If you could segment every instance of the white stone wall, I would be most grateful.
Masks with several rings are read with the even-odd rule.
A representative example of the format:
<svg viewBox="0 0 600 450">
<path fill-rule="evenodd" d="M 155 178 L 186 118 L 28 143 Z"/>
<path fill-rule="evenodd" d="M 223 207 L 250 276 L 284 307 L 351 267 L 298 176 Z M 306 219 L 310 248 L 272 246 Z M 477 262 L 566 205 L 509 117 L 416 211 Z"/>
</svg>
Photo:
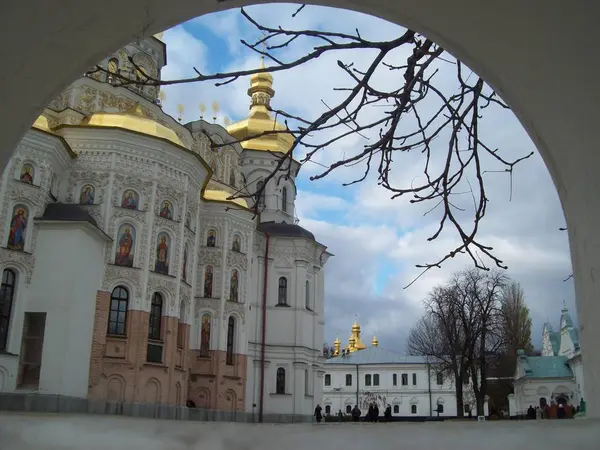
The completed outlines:
<svg viewBox="0 0 600 450">
<path fill-rule="evenodd" d="M 392 415 L 397 416 L 438 416 L 436 411 L 438 403 L 443 406 L 443 411 L 439 416 L 456 416 L 456 398 L 452 380 L 445 378 L 442 385 L 437 385 L 437 377 L 434 370 L 429 371 L 432 379 L 428 379 L 427 364 L 367 365 L 359 365 L 357 382 L 357 365 L 339 365 L 328 363 L 325 367 L 324 384 L 328 374 L 331 378 L 330 386 L 323 385 L 323 407 L 325 412 L 329 404 L 331 414 L 335 414 L 341 409 L 343 413 L 347 413 L 347 406 L 354 407 L 357 403 L 363 415 L 367 412 L 369 403 L 377 402 L 382 417 L 387 404 L 392 405 Z M 352 376 L 351 386 L 346 386 L 346 375 Z M 402 374 L 407 376 L 407 385 L 402 384 Z M 371 386 L 367 386 L 365 377 L 369 375 Z M 374 384 L 376 374 L 379 379 L 378 387 Z M 413 384 L 413 374 L 416 378 L 416 384 Z M 396 385 L 394 385 L 394 374 L 396 374 Z"/>
</svg>

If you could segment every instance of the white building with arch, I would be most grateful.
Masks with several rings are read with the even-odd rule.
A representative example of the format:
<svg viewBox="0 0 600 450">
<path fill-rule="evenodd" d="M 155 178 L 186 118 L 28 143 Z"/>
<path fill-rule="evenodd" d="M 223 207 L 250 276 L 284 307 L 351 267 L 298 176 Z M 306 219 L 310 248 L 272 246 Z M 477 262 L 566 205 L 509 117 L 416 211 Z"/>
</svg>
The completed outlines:
<svg viewBox="0 0 600 450">
<path fill-rule="evenodd" d="M 80 78 L 54 99 L 20 142 L 0 181 L 0 271 L 3 275 L 0 296 L 0 392 L 35 392 L 119 404 L 143 403 L 164 406 L 194 406 L 201 409 L 251 414 L 253 420 L 308 420 L 321 397 L 322 369 L 324 266 L 330 255 L 312 234 L 294 221 L 295 181 L 301 164 L 291 159 L 272 175 L 280 158 L 294 142 L 290 134 L 252 138 L 252 134 L 277 126 L 266 108 L 274 92 L 270 73 L 251 77 L 249 118 L 226 128 L 200 120 L 183 125 L 161 110 L 157 87 L 118 86 L 117 74 L 144 77 L 130 62 L 131 57 L 144 72 L 157 78 L 166 62 L 166 45 L 154 36 L 125 46 L 99 63 L 108 72 L 94 71 Z M 259 200 L 251 196 L 257 183 L 267 183 Z"/>
</svg>

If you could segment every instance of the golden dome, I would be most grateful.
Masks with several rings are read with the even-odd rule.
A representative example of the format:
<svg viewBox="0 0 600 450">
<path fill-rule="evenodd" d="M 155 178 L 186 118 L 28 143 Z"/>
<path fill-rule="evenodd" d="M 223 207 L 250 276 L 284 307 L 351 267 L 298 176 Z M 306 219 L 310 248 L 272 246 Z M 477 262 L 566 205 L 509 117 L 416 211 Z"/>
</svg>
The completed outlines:
<svg viewBox="0 0 600 450">
<path fill-rule="evenodd" d="M 294 143 L 295 139 L 291 133 L 279 133 L 260 135 L 266 132 L 277 130 L 283 131 L 287 128 L 273 119 L 269 110 L 270 101 L 276 92 L 272 89 L 273 76 L 267 72 L 253 74 L 250 78 L 250 87 L 247 94 L 252 98 L 248 118 L 227 126 L 227 132 L 237 140 L 246 139 L 239 144 L 245 149 L 287 153 Z M 264 62 L 261 58 L 260 68 L 264 68 Z M 259 136 L 254 138 L 251 136 Z"/>
<path fill-rule="evenodd" d="M 182 141 L 173 130 L 151 119 L 144 116 L 139 104 L 133 109 L 124 113 L 112 113 L 100 112 L 92 114 L 89 118 L 84 119 L 82 125 L 102 127 L 120 128 L 167 140 L 181 147 L 185 147 Z"/>
<path fill-rule="evenodd" d="M 225 191 L 217 190 L 205 190 L 203 194 L 203 200 L 233 203 L 248 209 L 248 205 L 245 199 L 242 198 L 228 199 L 232 194 Z"/>
<path fill-rule="evenodd" d="M 373 347 L 377 347 L 379 343 L 379 342 L 375 335 L 372 340 L 372 345 Z"/>
<path fill-rule="evenodd" d="M 355 320 L 354 324 L 352 326 L 352 331 L 360 331 L 360 326 L 356 320 Z"/>
<path fill-rule="evenodd" d="M 44 116 L 40 115 L 35 121 L 32 127 L 43 131 L 49 132 L 54 134 L 49 125 L 48 119 Z"/>
</svg>

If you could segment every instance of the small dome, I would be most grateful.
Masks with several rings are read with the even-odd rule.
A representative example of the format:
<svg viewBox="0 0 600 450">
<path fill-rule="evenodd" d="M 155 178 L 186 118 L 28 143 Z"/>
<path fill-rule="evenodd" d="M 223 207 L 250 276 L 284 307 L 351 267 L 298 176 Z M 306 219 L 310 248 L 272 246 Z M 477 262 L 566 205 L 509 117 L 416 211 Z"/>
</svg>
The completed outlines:
<svg viewBox="0 0 600 450">
<path fill-rule="evenodd" d="M 142 134 L 167 140 L 178 146 L 185 147 L 183 143 L 174 130 L 165 126 L 150 118 L 144 117 L 140 106 L 138 104 L 133 111 L 122 113 L 113 113 L 99 112 L 93 114 L 82 122 L 82 125 L 101 127 L 119 128 L 137 132 Z"/>
<path fill-rule="evenodd" d="M 203 194 L 204 200 L 212 201 L 227 202 L 232 203 L 245 208 L 249 208 L 245 199 L 241 198 L 228 199 L 232 194 L 228 192 L 219 190 L 205 190 Z"/>
<path fill-rule="evenodd" d="M 379 342 L 375 335 L 372 340 L 372 345 L 373 347 L 377 347 L 379 343 Z"/>
<path fill-rule="evenodd" d="M 360 326 L 356 320 L 352 326 L 352 330 L 355 331 L 360 331 Z"/>
</svg>

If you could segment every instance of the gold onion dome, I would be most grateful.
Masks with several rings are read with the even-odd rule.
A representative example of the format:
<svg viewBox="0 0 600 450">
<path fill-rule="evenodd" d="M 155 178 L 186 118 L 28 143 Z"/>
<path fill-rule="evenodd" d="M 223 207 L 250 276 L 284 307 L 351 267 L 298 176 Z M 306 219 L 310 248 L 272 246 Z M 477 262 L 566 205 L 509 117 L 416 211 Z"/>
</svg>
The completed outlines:
<svg viewBox="0 0 600 450">
<path fill-rule="evenodd" d="M 273 119 L 269 110 L 271 98 L 276 94 L 273 88 L 273 77 L 268 71 L 251 75 L 248 94 L 251 98 L 250 110 L 247 118 L 243 120 L 227 126 L 227 132 L 237 140 L 243 140 L 240 144 L 244 149 L 287 153 L 294 143 L 295 137 L 290 133 L 277 133 L 261 135 L 263 133 L 275 130 L 286 130 L 286 127 L 280 124 Z M 263 59 L 261 59 L 260 69 L 265 68 Z M 254 138 L 251 136 L 259 136 Z"/>
<path fill-rule="evenodd" d="M 352 331 L 360 331 L 360 326 L 356 320 L 352 326 Z"/>
<path fill-rule="evenodd" d="M 372 340 L 372 345 L 373 347 L 377 347 L 379 344 L 379 342 L 375 335 Z"/>
<path fill-rule="evenodd" d="M 145 117 L 139 104 L 133 108 L 123 113 L 117 113 L 97 112 L 82 121 L 82 125 L 101 127 L 111 127 L 124 129 L 167 140 L 181 147 L 185 147 L 181 140 L 174 131 L 168 127 L 163 125 L 152 119 Z"/>
<path fill-rule="evenodd" d="M 232 194 L 225 191 L 217 190 L 205 190 L 202 197 L 206 200 L 213 201 L 226 202 L 233 203 L 248 209 L 248 205 L 245 199 L 241 198 L 228 199 Z"/>
</svg>

